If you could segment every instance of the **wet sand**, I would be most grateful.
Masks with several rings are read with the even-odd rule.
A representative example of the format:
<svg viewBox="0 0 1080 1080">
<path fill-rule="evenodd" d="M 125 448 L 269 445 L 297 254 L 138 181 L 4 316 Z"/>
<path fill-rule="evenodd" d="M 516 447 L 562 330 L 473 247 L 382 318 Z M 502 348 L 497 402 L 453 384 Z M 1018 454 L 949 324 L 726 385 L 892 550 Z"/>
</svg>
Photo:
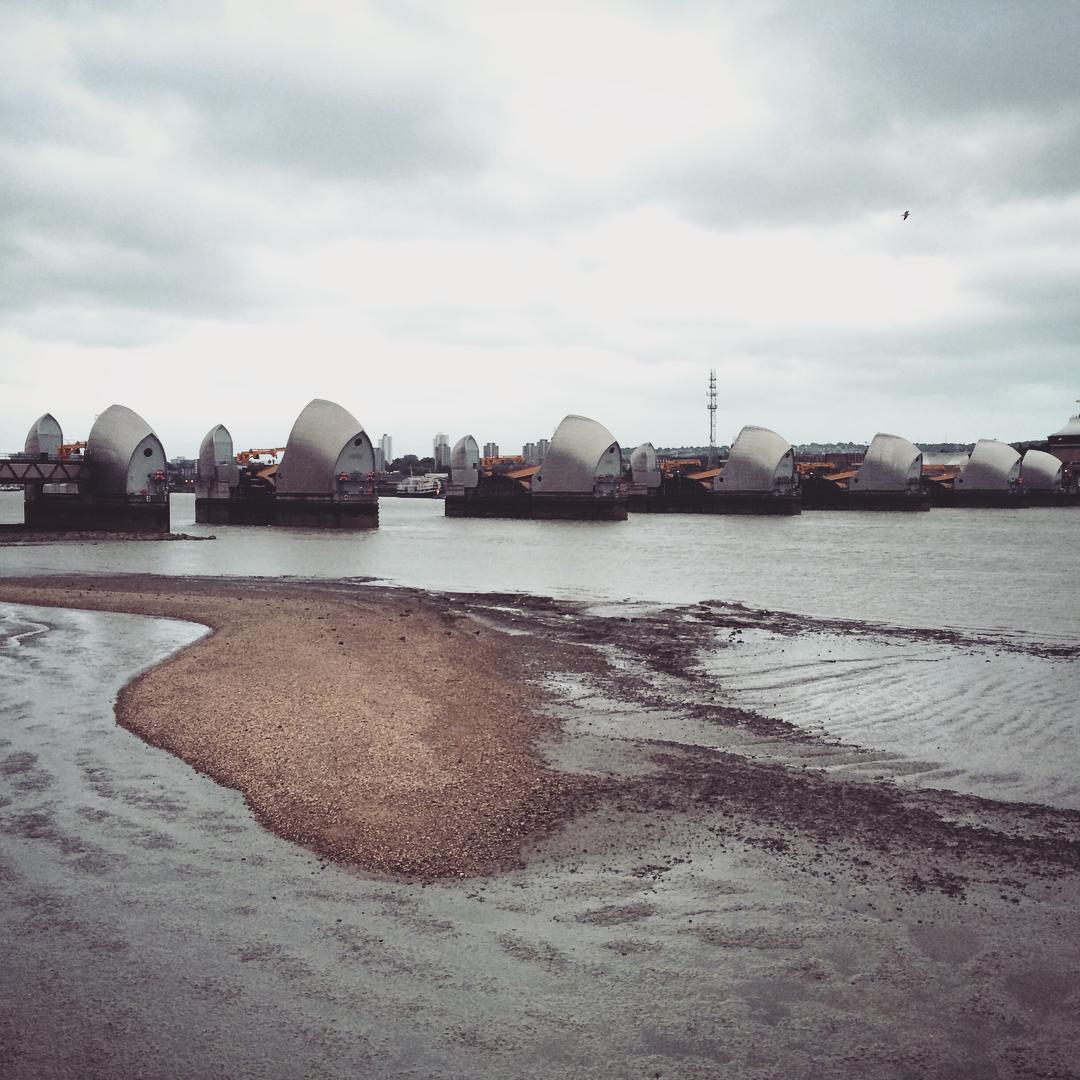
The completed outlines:
<svg viewBox="0 0 1080 1080">
<path fill-rule="evenodd" d="M 686 1077 L 1071 1077 L 1080 1075 L 1080 813 L 894 785 L 871 750 L 825 742 L 786 721 L 737 710 L 694 668 L 697 647 L 779 617 L 715 604 L 628 617 L 526 596 L 437 596 L 329 582 L 74 578 L 0 583 L 0 600 L 169 615 L 214 626 L 215 633 L 145 674 L 121 694 L 117 712 L 127 726 L 243 791 L 261 820 L 305 849 L 252 830 L 240 808 L 185 780 L 180 762 L 97 761 L 50 796 L 45 746 L 81 761 L 93 751 L 68 724 L 32 723 L 0 756 L 16 792 L 0 814 L 0 873 L 15 900 L 2 912 L 23 994 L 0 1029 L 12 1076 L 208 1075 Z M 197 1046 L 175 1029 L 221 1017 Z M 95 1018 L 112 994 L 108 1040 Z M 372 662 L 372 653 L 404 661 L 398 668 Z M 103 970 L 76 961 L 88 947 Z"/>
<path fill-rule="evenodd" d="M 596 786 L 592 781 L 553 770 L 542 762 L 535 742 L 554 722 L 539 715 L 540 692 L 525 681 L 514 639 L 477 623 L 448 602 L 386 589 L 339 595 L 328 589 L 291 587 L 275 582 L 183 582 L 172 579 L 71 579 L 32 585 L 2 584 L 0 596 L 17 602 L 135 613 L 190 620 L 211 627 L 213 634 L 125 686 L 115 707 L 120 723 L 154 745 L 171 751 L 219 782 L 241 791 L 259 820 L 281 836 L 370 872 L 427 877 L 487 873 L 518 862 L 521 843 L 563 817 Z"/>
</svg>

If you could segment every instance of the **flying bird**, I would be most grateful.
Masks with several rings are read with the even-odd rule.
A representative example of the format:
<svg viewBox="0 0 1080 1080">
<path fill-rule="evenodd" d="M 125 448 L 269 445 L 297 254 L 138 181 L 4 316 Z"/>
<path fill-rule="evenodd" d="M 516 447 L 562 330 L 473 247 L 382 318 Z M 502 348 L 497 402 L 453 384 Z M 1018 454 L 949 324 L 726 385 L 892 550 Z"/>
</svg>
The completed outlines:
<svg viewBox="0 0 1080 1080">
<path fill-rule="evenodd" d="M 905 210 L 902 215 L 902 219 L 905 220 L 909 217 L 910 211 L 911 210 Z"/>
</svg>

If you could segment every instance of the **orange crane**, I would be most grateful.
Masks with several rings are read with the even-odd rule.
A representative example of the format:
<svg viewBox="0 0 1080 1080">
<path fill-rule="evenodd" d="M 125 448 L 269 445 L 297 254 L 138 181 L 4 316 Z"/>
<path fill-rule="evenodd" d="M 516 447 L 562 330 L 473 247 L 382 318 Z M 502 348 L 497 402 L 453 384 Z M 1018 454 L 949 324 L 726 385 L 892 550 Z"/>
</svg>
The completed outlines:
<svg viewBox="0 0 1080 1080">
<path fill-rule="evenodd" d="M 252 458 L 259 457 L 265 455 L 271 455 L 275 457 L 284 452 L 285 447 L 276 447 L 274 448 L 254 448 L 241 451 L 237 453 L 235 459 L 238 464 L 245 465 L 249 463 Z"/>
<path fill-rule="evenodd" d="M 272 491 L 276 485 L 276 475 L 279 467 L 278 456 L 285 451 L 285 447 L 275 447 L 271 448 L 250 448 L 236 453 L 235 459 L 241 470 L 241 484 L 252 489 Z M 268 462 L 257 460 L 263 457 L 270 457 L 274 460 Z"/>
<path fill-rule="evenodd" d="M 658 462 L 659 469 L 664 473 L 668 473 L 680 471 L 690 468 L 700 470 L 702 466 L 701 458 L 687 458 L 685 459 L 665 459 Z"/>
</svg>

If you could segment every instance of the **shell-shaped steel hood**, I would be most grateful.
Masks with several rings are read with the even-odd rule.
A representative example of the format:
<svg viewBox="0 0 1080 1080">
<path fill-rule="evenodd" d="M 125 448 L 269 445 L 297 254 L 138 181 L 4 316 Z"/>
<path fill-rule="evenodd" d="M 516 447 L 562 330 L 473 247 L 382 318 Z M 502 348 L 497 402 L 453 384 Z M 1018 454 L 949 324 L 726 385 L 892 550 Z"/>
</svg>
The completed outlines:
<svg viewBox="0 0 1080 1080">
<path fill-rule="evenodd" d="M 603 425 L 589 418 L 571 414 L 565 417 L 554 434 L 540 472 L 533 478 L 532 489 L 534 495 L 555 494 L 591 494 L 598 478 L 617 478 L 621 472 L 621 451 L 618 443 Z"/>
<path fill-rule="evenodd" d="M 60 448 L 63 443 L 63 438 L 61 426 L 51 414 L 47 413 L 39 417 L 32 426 L 26 438 L 24 452 L 28 455 L 38 456 L 42 454 L 46 454 L 51 457 L 59 455 Z"/>
<path fill-rule="evenodd" d="M 233 442 L 230 431 L 222 424 L 218 424 L 209 431 L 201 442 L 198 460 L 200 471 L 205 469 L 209 475 L 215 466 L 234 462 Z"/>
<path fill-rule="evenodd" d="M 200 445 L 197 467 L 196 497 L 224 497 L 228 495 L 228 488 L 236 486 L 239 480 L 239 470 L 235 460 L 233 440 L 229 431 L 224 425 L 218 424 L 207 432 Z"/>
<path fill-rule="evenodd" d="M 1008 491 L 1019 479 L 1022 457 L 1011 445 L 995 440 L 982 439 L 977 442 L 968 461 L 963 467 L 956 481 L 957 489 L 967 491 Z"/>
<path fill-rule="evenodd" d="M 277 493 L 287 495 L 331 495 L 336 492 L 338 477 L 343 473 L 351 479 L 365 478 L 374 472 L 374 452 L 370 438 L 356 418 L 339 404 L 323 399 L 315 399 L 306 406 L 293 425 L 277 474 Z"/>
<path fill-rule="evenodd" d="M 1020 474 L 1024 488 L 1028 490 L 1055 490 L 1064 487 L 1064 464 L 1061 459 L 1044 451 L 1029 449 L 1023 456 Z"/>
<path fill-rule="evenodd" d="M 655 448 L 651 442 L 646 442 L 637 447 L 632 453 L 630 459 L 632 482 L 636 485 L 642 485 L 648 488 L 659 488 L 662 478 Z"/>
<path fill-rule="evenodd" d="M 747 425 L 742 428 L 732 445 L 729 457 L 715 490 L 727 492 L 769 492 L 781 486 L 793 484 L 795 475 L 794 451 L 790 443 L 772 430 L 760 426 Z"/>
<path fill-rule="evenodd" d="M 131 409 L 114 403 L 96 418 L 87 440 L 86 457 L 92 468 L 95 488 L 102 494 L 116 496 L 138 496 L 146 493 L 155 474 L 164 472 L 166 460 L 161 442 L 145 420 Z"/>
<path fill-rule="evenodd" d="M 480 454 L 478 443 L 472 435 L 466 435 L 459 439 L 452 448 L 450 461 L 451 469 L 451 482 L 466 488 L 474 488 L 478 485 Z"/>
<path fill-rule="evenodd" d="M 903 491 L 918 485 L 921 477 L 922 453 L 917 446 L 902 437 L 885 433 L 877 433 L 868 448 L 862 464 L 852 482 L 852 491 L 874 492 Z"/>
</svg>

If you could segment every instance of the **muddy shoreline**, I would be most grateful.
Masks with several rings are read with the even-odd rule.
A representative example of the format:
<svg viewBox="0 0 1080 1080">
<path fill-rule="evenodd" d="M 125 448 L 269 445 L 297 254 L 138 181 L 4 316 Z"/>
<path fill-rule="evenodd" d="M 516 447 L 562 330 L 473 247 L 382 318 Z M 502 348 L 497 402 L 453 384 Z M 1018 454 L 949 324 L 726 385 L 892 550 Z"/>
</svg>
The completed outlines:
<svg viewBox="0 0 1080 1080">
<path fill-rule="evenodd" d="M 842 840 L 862 845 L 896 888 L 963 894 L 964 883 L 995 871 L 1035 878 L 1080 872 L 1080 813 L 933 790 L 909 791 L 883 782 L 830 775 L 823 767 L 834 747 L 792 724 L 725 704 L 694 672 L 695 654 L 721 627 L 736 635 L 750 625 L 796 634 L 794 616 L 708 603 L 633 617 L 589 614 L 587 605 L 517 594 L 434 594 L 357 582 L 75 576 L 0 581 L 0 600 L 188 619 L 211 627 L 213 634 L 134 680 L 121 693 L 116 708 L 119 723 L 244 795 L 260 822 L 286 838 L 367 872 L 425 879 L 481 875 L 520 865 L 527 846 L 602 804 L 636 812 L 719 817 L 712 829 L 729 840 L 765 848 L 809 871 L 823 848 Z M 560 739 L 556 694 L 541 685 L 552 672 L 568 672 L 624 706 L 677 709 L 699 722 L 777 744 L 784 760 L 749 759 L 737 752 L 652 738 L 637 744 L 646 775 L 564 771 L 543 762 L 542 746 Z M 873 634 L 874 628 L 828 620 L 828 628 Z M 909 630 L 912 640 L 939 637 L 936 631 Z M 844 754 L 872 753 L 852 746 Z"/>
<path fill-rule="evenodd" d="M 128 684 L 117 705 L 123 723 L 241 792 L 270 833 L 255 825 L 231 793 L 139 743 L 43 710 L 0 736 L 0 875 L 6 887 L 0 922 L 14 949 L 0 980 L 0 1057 L 13 1077 L 209 1076 L 538 1077 L 914 1077 L 1077 1078 L 1080 1055 L 1080 813 L 905 786 L 858 769 L 878 766 L 875 751 L 819 738 L 794 723 L 735 708 L 695 664 L 696 649 L 778 621 L 798 634 L 796 618 L 717 604 L 626 612 L 515 594 L 437 595 L 362 582 L 75 576 L 0 581 L 3 601 L 189 618 L 215 631 Z"/>
<path fill-rule="evenodd" d="M 115 532 L 92 530 L 53 531 L 32 529 L 23 524 L 0 523 L 0 547 L 49 545 L 59 543 L 96 543 L 126 541 L 193 541 L 214 540 L 215 536 L 200 536 L 169 531 L 149 531 Z"/>
</svg>

